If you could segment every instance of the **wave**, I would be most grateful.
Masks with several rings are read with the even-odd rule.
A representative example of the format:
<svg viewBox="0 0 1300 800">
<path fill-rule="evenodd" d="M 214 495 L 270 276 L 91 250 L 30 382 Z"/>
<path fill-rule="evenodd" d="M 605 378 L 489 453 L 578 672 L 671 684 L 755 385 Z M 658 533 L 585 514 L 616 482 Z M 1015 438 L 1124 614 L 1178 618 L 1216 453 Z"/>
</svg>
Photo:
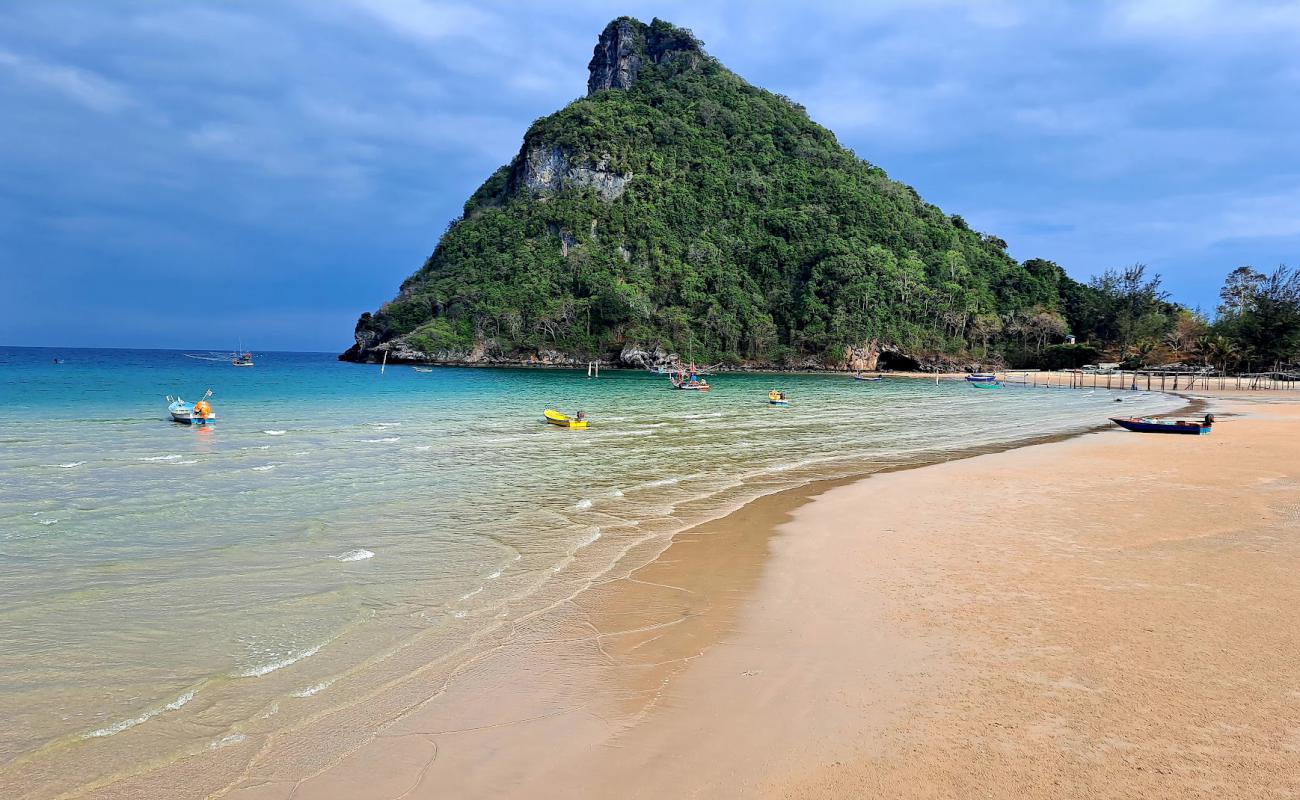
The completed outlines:
<svg viewBox="0 0 1300 800">
<path fill-rule="evenodd" d="M 594 543 L 602 537 L 601 529 L 595 526 L 589 534 L 574 547 L 571 553 L 575 553 Z"/>
<path fill-rule="evenodd" d="M 579 501 L 574 507 L 579 510 L 583 510 L 591 508 L 592 504 L 592 500 L 584 498 Z"/>
<path fill-rule="evenodd" d="M 375 439 L 366 439 L 361 441 L 367 443 L 395 443 L 401 440 L 399 436 L 393 436 L 395 437 L 390 437 Z"/>
<path fill-rule="evenodd" d="M 624 497 L 624 491 L 617 489 L 615 489 L 610 492 L 610 496 L 615 497 Z"/>
<path fill-rule="evenodd" d="M 177 710 L 192 700 L 195 694 L 194 690 L 184 692 L 175 700 L 162 706 L 152 708 L 133 718 L 122 720 L 110 726 L 84 734 L 82 738 L 99 738 L 111 736 L 141 724 L 164 712 Z"/>
<path fill-rule="evenodd" d="M 503 574 L 503 570 L 498 570 L 486 576 L 486 579 L 494 579 L 499 578 Z"/>
<path fill-rule="evenodd" d="M 331 680 L 317 683 L 307 687 L 293 691 L 290 696 L 297 698 L 304 698 L 312 696 L 328 688 L 334 682 Z"/>
<path fill-rule="evenodd" d="M 424 452 L 428 451 L 432 449 L 432 445 L 421 445 L 411 448 L 417 452 Z"/>
<path fill-rule="evenodd" d="M 143 462 L 160 462 L 181 460 L 182 456 L 178 454 L 173 455 L 168 455 L 149 457 L 138 457 L 136 460 Z"/>
<path fill-rule="evenodd" d="M 657 488 L 675 485 L 684 480 L 692 480 L 703 476 L 699 473 L 694 473 L 686 475 L 677 476 L 654 480 L 643 483 L 633 488 L 638 489 Z"/>
<path fill-rule="evenodd" d="M 217 750 L 242 743 L 246 738 L 243 734 L 235 733 L 224 737 L 209 744 L 209 750 Z"/>
<path fill-rule="evenodd" d="M 246 678 L 261 677 L 265 675 L 291 665 L 316 654 L 325 644 L 321 644 L 291 655 L 283 659 L 261 665 L 236 673 L 233 677 Z"/>
<path fill-rule="evenodd" d="M 352 562 L 366 560 L 372 558 L 375 552 L 364 549 L 354 549 L 339 555 L 330 557 L 341 562 Z"/>
<path fill-rule="evenodd" d="M 40 519 L 36 520 L 38 524 L 45 526 L 53 525 L 59 522 L 59 519 L 56 518 L 52 519 Z"/>
<path fill-rule="evenodd" d="M 464 601 L 473 597 L 480 593 L 484 590 L 484 586 L 479 586 L 479 587 L 461 596 L 457 601 Z"/>
<path fill-rule="evenodd" d="M 258 471 L 263 472 L 272 470 L 276 468 L 277 464 L 268 464 L 266 465 L 258 466 L 250 468 L 254 471 Z"/>
<path fill-rule="evenodd" d="M 84 465 L 86 461 L 77 461 L 50 465 L 44 465 L 47 466 L 63 469 L 69 469 L 78 467 Z"/>
<path fill-rule="evenodd" d="M 276 436 L 285 435 L 287 431 L 285 430 L 264 430 L 263 433 L 272 436 Z"/>
</svg>

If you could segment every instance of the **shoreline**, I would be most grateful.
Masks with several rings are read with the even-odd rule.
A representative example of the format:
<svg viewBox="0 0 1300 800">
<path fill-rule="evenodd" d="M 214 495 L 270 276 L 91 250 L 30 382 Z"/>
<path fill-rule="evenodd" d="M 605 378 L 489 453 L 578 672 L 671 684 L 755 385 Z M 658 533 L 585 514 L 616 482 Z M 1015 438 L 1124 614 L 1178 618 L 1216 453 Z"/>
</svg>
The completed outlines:
<svg viewBox="0 0 1300 800">
<path fill-rule="evenodd" d="M 656 546 L 661 551 L 644 565 L 631 568 L 631 575 L 600 581 L 595 586 L 582 590 L 581 594 L 592 596 L 605 596 L 613 584 L 621 584 L 624 591 L 628 584 L 641 582 L 631 576 L 647 571 L 657 572 L 672 560 L 670 553 L 684 548 L 677 547 L 678 539 L 695 541 L 705 536 L 722 538 L 741 525 L 738 520 L 759 520 L 759 524 L 770 528 L 758 541 L 766 542 L 776 536 L 774 518 L 783 518 L 821 494 L 839 487 L 858 484 L 880 475 L 924 470 L 936 466 L 995 453 L 1001 453 L 1076 438 L 1109 426 L 1100 425 L 1085 431 L 1028 438 L 1007 443 L 961 451 L 948 451 L 939 458 L 911 464 L 887 467 L 872 473 L 856 473 L 845 477 L 817 479 L 797 486 L 763 495 L 723 515 L 683 529 L 669 537 L 666 546 Z M 758 569 L 766 562 L 766 553 L 748 552 L 749 568 Z M 693 660 L 700 654 L 692 652 L 684 655 L 677 653 L 659 661 Z M 710 578 L 702 583 L 699 589 L 716 592 L 724 590 Z M 608 636 L 619 637 L 628 633 L 615 622 L 606 626 L 612 631 Z M 724 591 L 739 595 L 753 590 L 752 584 L 746 589 L 737 584 Z M 725 617 L 725 611 L 716 606 L 710 611 L 717 620 Z M 108 794 L 91 796 L 123 796 L 114 793 L 116 786 L 107 786 Z M 281 796 L 272 791 L 269 795 L 258 792 L 247 796 L 263 797 Z M 1190 405 L 1176 413 L 1188 413 L 1196 407 L 1193 400 Z M 714 644 L 720 638 L 715 630 L 709 637 Z M 624 687 L 625 691 L 645 693 L 644 686 L 632 690 Z M 621 572 L 621 568 L 616 564 L 608 572 Z M 740 603 L 738 599 L 731 613 L 738 612 Z M 200 764 L 190 763 L 188 769 L 201 768 Z M 585 613 L 595 615 L 599 609 L 588 609 Z M 669 579 L 672 584 L 679 582 L 676 575 Z M 228 796 L 244 797 L 243 791 Z M 757 581 L 752 574 L 745 580 Z M 626 601 L 615 601 L 615 605 L 626 604 Z M 384 734 L 383 739 L 390 739 L 392 735 Z M 739 581 L 742 576 L 736 575 L 734 579 Z M 485 791 L 489 796 L 494 791 Z"/>
<path fill-rule="evenodd" d="M 876 511 L 897 523 L 916 523 L 917 508 L 889 516 L 896 484 L 947 484 L 952 470 L 970 480 L 993 460 L 1041 465 L 1084 456 L 1112 461 L 1116 448 L 1131 453 L 1182 446 L 1184 437 L 1146 437 L 1116 432 L 1011 448 L 992 454 L 859 478 L 812 484 L 760 497 L 727 516 L 681 532 L 653 562 L 588 590 L 564 624 L 505 657 L 504 669 L 486 667 L 434 708 L 407 717 L 363 749 L 296 787 L 295 798 L 422 796 L 573 796 L 733 796 L 737 795 L 818 796 L 926 785 L 908 796 L 939 796 L 966 783 L 954 764 L 927 762 L 929 773 L 897 761 L 898 747 L 927 749 L 952 739 L 935 732 L 936 720 L 973 711 L 944 704 L 985 678 L 972 664 L 972 650 L 989 655 L 930 608 L 914 609 L 919 586 L 939 587 L 934 575 L 918 575 L 909 560 L 871 565 L 867 581 L 826 560 L 826 539 L 845 545 L 825 516 L 861 511 L 863 495 L 882 497 Z M 918 558 L 920 542 L 875 531 L 871 545 Z M 1068 676 L 1045 684 L 1044 695 L 1096 692 Z M 1064 758 L 1089 787 L 1107 773 L 1072 759 Z M 838 571 L 818 583 L 820 599 L 807 596 L 808 567 Z M 282 789 L 264 785 L 225 795 L 242 798 L 283 797 Z M 1242 425 L 1258 426 L 1250 405 L 1231 401 Z M 982 768 L 969 779 L 996 790 L 999 775 Z M 1288 424 L 1300 425 L 1294 409 L 1265 404 Z M 778 758 L 770 753 L 773 735 L 792 752 Z M 941 610 L 963 615 L 950 590 Z M 485 713 L 493 719 L 466 726 L 455 721 Z M 1037 778 L 1014 787 L 1036 797 Z M 393 786 L 374 784 L 376 771 L 393 776 Z M 1153 787 L 1169 793 L 1171 785 L 1156 772 Z M 1060 733 L 1045 729 L 1033 736 L 1051 742 Z M 1276 766 L 1300 764 L 1274 752 Z M 859 633 L 845 639 L 845 632 L 869 619 Z M 903 588 L 882 594 L 876 582 Z M 1021 771 L 1029 764 L 1003 752 Z M 870 648 L 862 648 L 858 635 L 869 636 Z M 804 614 L 816 608 L 833 619 Z M 863 614 L 850 624 L 846 610 Z M 680 766 L 664 771 L 665 758 Z M 760 668 L 735 669 L 751 661 Z"/>
</svg>

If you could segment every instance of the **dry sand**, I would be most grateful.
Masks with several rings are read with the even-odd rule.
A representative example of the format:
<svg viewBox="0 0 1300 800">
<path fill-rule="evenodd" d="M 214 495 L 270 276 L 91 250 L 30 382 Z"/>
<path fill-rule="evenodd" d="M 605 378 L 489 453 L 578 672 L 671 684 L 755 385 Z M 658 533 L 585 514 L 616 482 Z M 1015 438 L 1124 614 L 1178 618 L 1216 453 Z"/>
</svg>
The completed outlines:
<svg viewBox="0 0 1300 800">
<path fill-rule="evenodd" d="M 274 742 L 225 797 L 277 799 L 539 797 L 1294 797 L 1300 790 L 1300 406 L 1218 398 L 1211 403 L 1222 420 L 1210 437 L 1138 435 L 1115 431 L 763 498 L 726 518 L 683 534 L 654 562 L 524 622 L 445 685 L 377 731 L 315 731 L 357 741 L 349 755 L 300 773 L 272 753 L 310 750 L 309 740 Z"/>
</svg>

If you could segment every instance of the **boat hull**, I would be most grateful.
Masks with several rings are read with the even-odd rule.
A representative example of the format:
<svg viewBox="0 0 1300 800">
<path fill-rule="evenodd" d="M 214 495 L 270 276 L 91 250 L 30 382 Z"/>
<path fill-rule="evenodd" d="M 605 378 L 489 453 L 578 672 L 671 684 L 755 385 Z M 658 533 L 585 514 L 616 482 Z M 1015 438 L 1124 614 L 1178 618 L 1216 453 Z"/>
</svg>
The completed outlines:
<svg viewBox="0 0 1300 800">
<path fill-rule="evenodd" d="M 1180 435 L 1207 435 L 1212 431 L 1212 426 L 1203 423 L 1179 421 L 1175 422 L 1166 422 L 1154 421 L 1131 418 L 1111 418 L 1112 422 L 1129 431 L 1144 433 L 1175 434 Z"/>
<path fill-rule="evenodd" d="M 1001 384 L 994 382 L 983 382 L 979 383 L 973 382 L 970 384 L 973 388 L 980 389 L 999 389 L 1003 388 Z"/>
<path fill-rule="evenodd" d="M 996 375 L 990 374 L 972 374 L 965 377 L 966 381 L 974 383 L 992 383 L 997 381 Z"/>
<path fill-rule="evenodd" d="M 561 428 L 582 430 L 588 428 L 588 420 L 578 420 L 548 408 L 544 413 L 544 418 L 547 423 Z"/>
</svg>

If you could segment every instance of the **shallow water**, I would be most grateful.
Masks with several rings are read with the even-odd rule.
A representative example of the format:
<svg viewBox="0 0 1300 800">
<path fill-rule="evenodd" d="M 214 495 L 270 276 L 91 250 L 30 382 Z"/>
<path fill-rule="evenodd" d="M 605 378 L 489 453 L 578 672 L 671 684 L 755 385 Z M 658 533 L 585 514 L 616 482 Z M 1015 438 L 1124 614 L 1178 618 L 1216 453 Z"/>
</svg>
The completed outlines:
<svg viewBox="0 0 1300 800">
<path fill-rule="evenodd" d="M 429 373 L 339 363 L 326 354 L 260 353 L 252 370 L 187 357 L 178 351 L 0 349 L 0 785 L 34 763 L 72 763 L 90 779 L 130 763 L 237 743 L 248 720 L 275 714 L 283 703 L 330 703 L 339 678 L 370 668 L 417 638 L 434 653 L 451 653 L 476 630 L 586 586 L 631 548 L 727 511 L 756 496 L 819 478 L 865 473 L 1041 435 L 1086 430 L 1116 411 L 1158 413 L 1182 405 L 1178 399 L 1147 393 L 1033 389 L 973 390 L 964 383 L 901 379 L 866 384 L 841 376 L 720 375 L 709 394 L 670 391 L 664 378 L 613 370 L 594 380 L 577 371 L 437 369 Z M 210 386 L 218 420 L 211 428 L 189 428 L 166 421 L 164 394 L 196 399 Z M 588 411 L 591 430 L 564 431 L 539 422 L 544 407 Z M 769 407 L 765 392 L 776 385 L 791 393 L 790 408 Z"/>
</svg>

